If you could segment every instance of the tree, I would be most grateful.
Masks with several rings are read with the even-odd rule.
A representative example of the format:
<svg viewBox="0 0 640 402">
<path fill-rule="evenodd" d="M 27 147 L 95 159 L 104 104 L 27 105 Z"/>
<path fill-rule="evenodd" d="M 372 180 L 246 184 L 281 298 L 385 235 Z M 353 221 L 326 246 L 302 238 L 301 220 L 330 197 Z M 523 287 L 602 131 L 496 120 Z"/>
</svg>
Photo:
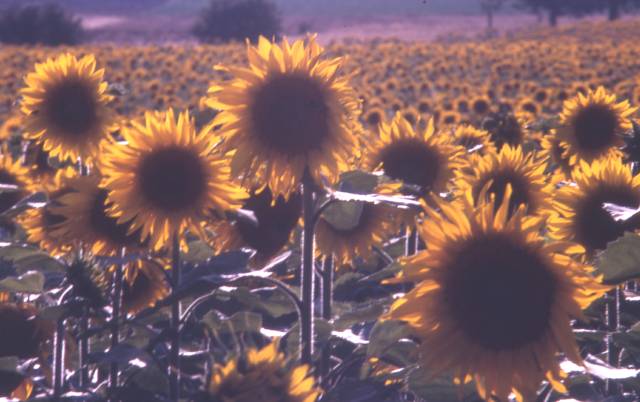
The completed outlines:
<svg viewBox="0 0 640 402">
<path fill-rule="evenodd" d="M 626 11 L 638 8 L 640 8 L 640 0 L 607 0 L 606 5 L 609 20 L 612 21 L 616 20 L 620 18 L 623 11 Z"/>
<path fill-rule="evenodd" d="M 480 0 L 480 6 L 482 10 L 486 13 L 487 17 L 487 26 L 489 30 L 493 30 L 493 17 L 495 13 L 503 6 L 506 0 Z"/>
<path fill-rule="evenodd" d="M 556 27 L 559 17 L 564 15 L 581 16 L 599 11 L 603 4 L 602 0 L 519 0 L 520 7 L 536 13 L 541 12 L 539 11 L 547 12 L 549 24 Z M 612 1 L 628 1 L 626 0 L 609 0 Z M 635 1 L 639 0 L 630 0 Z"/>
</svg>

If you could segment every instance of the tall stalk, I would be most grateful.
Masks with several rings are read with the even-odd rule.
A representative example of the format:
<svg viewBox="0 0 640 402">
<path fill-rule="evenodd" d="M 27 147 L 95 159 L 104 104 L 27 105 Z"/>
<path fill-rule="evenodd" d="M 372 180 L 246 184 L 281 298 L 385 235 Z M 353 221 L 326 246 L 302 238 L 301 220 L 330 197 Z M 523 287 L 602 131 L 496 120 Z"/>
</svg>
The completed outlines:
<svg viewBox="0 0 640 402">
<path fill-rule="evenodd" d="M 333 289 L 334 268 L 333 263 L 333 256 L 330 255 L 325 257 L 323 265 L 321 287 L 322 301 L 322 318 L 328 321 L 332 319 Z M 331 352 L 330 345 L 328 344 L 323 348 L 320 369 L 320 376 L 324 379 L 329 372 L 331 363 Z"/>
<path fill-rule="evenodd" d="M 302 306 L 300 320 L 300 357 L 303 364 L 311 364 L 313 353 L 313 336 L 314 328 L 313 324 L 314 308 L 314 271 L 313 267 L 314 261 L 314 206 L 313 181 L 309 173 L 305 172 L 302 182 L 303 206 L 303 214 L 304 224 L 302 240 L 301 294 Z"/>
<path fill-rule="evenodd" d="M 611 333 L 619 331 L 621 329 L 620 322 L 620 306 L 622 295 L 621 287 L 617 286 L 612 290 L 608 292 L 608 300 L 606 306 L 606 317 L 608 329 Z M 607 354 L 608 362 L 611 366 L 615 367 L 619 366 L 619 349 L 613 341 L 612 336 L 609 336 L 607 340 Z M 606 382 L 606 391 L 607 395 L 615 395 L 619 394 L 619 389 L 618 385 L 614 380 L 608 379 Z"/>
<path fill-rule="evenodd" d="M 124 266 L 122 262 L 116 265 L 116 271 L 114 277 L 111 326 L 111 350 L 115 350 L 119 344 L 119 333 L 120 331 L 119 324 L 121 312 L 122 296 L 122 287 Z M 118 365 L 115 361 L 111 363 L 110 369 L 109 384 L 111 389 L 117 388 L 118 384 Z"/>
<path fill-rule="evenodd" d="M 418 235 L 417 231 L 415 227 L 407 227 L 406 231 L 405 254 L 407 256 L 415 255 L 417 251 Z"/>
<path fill-rule="evenodd" d="M 64 380 L 64 370 L 65 348 L 64 342 L 65 330 L 65 317 L 58 320 L 54 337 L 54 353 L 53 357 L 54 367 L 53 373 L 54 391 L 54 398 L 58 398 L 63 394 Z"/>
<path fill-rule="evenodd" d="M 180 328 L 181 306 L 180 300 L 174 297 L 171 306 L 171 342 L 169 364 L 170 392 L 170 400 L 178 402 L 180 395 Z M 173 236 L 172 253 L 172 292 L 175 297 L 181 280 L 180 242 L 178 232 Z"/>
</svg>

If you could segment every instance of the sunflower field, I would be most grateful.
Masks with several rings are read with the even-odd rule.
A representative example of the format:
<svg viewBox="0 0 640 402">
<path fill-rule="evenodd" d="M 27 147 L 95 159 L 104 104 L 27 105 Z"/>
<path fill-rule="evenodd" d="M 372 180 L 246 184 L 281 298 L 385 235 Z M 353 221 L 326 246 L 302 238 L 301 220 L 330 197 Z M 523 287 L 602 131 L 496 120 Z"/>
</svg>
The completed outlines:
<svg viewBox="0 0 640 402">
<path fill-rule="evenodd" d="M 67 401 L 363 402 L 536 401 L 639 401 L 640 393 L 640 56 L 638 20 L 586 23 L 519 31 L 504 38 L 407 42 L 396 40 L 341 41 L 321 47 L 318 36 L 220 45 L 3 47 L 0 57 L 0 400 Z"/>
</svg>

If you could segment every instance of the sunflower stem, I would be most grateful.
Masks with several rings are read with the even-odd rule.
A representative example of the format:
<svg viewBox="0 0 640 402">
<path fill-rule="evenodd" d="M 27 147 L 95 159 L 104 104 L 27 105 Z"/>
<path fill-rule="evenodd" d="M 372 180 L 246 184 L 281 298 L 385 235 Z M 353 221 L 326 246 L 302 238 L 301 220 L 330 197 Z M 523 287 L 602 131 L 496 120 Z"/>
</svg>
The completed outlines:
<svg viewBox="0 0 640 402">
<path fill-rule="evenodd" d="M 607 324 L 611 333 L 618 332 L 620 329 L 620 315 L 621 291 L 621 287 L 617 286 L 608 293 L 608 301 L 606 305 L 606 314 Z M 607 340 L 607 351 L 608 363 L 614 367 L 619 367 L 619 349 L 613 341 L 613 337 L 611 334 Z M 606 391 L 607 395 L 615 395 L 619 394 L 619 387 L 615 380 L 608 379 L 606 382 Z"/>
<path fill-rule="evenodd" d="M 313 181 L 309 173 L 305 172 L 302 182 L 303 206 L 303 212 L 304 224 L 302 242 L 301 293 L 302 306 L 300 318 L 300 357 L 303 364 L 311 364 L 313 353 L 313 335 L 314 329 L 313 325 L 314 307 L 314 238 L 314 204 Z"/>
<path fill-rule="evenodd" d="M 111 330 L 111 351 L 115 350 L 119 343 L 119 323 L 121 310 L 122 294 L 123 271 L 124 269 L 123 264 L 117 264 L 114 279 L 112 307 Z M 112 362 L 110 368 L 109 384 L 111 389 L 114 390 L 118 387 L 118 363 Z"/>
<path fill-rule="evenodd" d="M 172 328 L 169 369 L 170 387 L 170 401 L 178 401 L 180 397 L 180 333 L 181 303 L 177 298 L 171 303 L 171 330 Z M 175 295 L 180 284 L 181 276 L 180 245 L 180 239 L 178 233 L 175 233 L 173 237 L 172 252 L 172 278 L 173 294 Z"/>
<path fill-rule="evenodd" d="M 54 386 L 54 399 L 58 398 L 62 395 L 64 383 L 64 361 L 65 347 L 64 343 L 65 329 L 65 317 L 62 317 L 57 321 L 54 339 L 54 354 L 53 358 L 54 362 L 53 378 Z"/>
<path fill-rule="evenodd" d="M 405 256 L 410 256 L 415 254 L 417 250 L 417 245 L 418 239 L 417 230 L 413 227 L 409 227 L 406 230 Z"/>
<path fill-rule="evenodd" d="M 78 363 L 81 370 L 80 373 L 80 380 L 79 384 L 81 388 L 88 386 L 89 382 L 89 370 L 87 366 L 87 357 L 89 353 L 89 337 L 82 337 L 79 341 L 79 352 Z M 80 331 L 82 334 L 86 334 L 89 328 L 88 309 L 85 305 L 82 309 L 82 314 L 80 318 Z"/>
<path fill-rule="evenodd" d="M 333 276 L 334 272 L 333 261 L 333 255 L 325 256 L 323 267 L 321 287 L 322 287 L 322 318 L 328 321 L 332 319 L 333 289 Z M 331 351 L 329 342 L 323 347 L 320 369 L 320 374 L 323 380 L 330 371 L 331 359 Z"/>
</svg>

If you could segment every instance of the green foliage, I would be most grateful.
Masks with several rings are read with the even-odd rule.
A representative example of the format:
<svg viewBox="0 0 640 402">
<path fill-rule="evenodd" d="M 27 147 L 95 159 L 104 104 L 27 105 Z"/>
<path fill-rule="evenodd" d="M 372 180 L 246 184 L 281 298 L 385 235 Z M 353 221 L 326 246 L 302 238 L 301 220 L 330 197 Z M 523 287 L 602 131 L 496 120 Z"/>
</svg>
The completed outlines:
<svg viewBox="0 0 640 402">
<path fill-rule="evenodd" d="M 621 284 L 629 280 L 640 278 L 640 236 L 632 233 L 626 233 L 624 236 L 609 244 L 607 248 L 598 258 L 595 264 L 599 273 L 603 275 L 603 282 L 609 284 Z"/>
<path fill-rule="evenodd" d="M 255 42 L 260 35 L 270 38 L 279 36 L 281 29 L 281 22 L 276 7 L 266 0 L 241 0 L 237 1 L 223 0 L 212 0 L 207 8 L 203 11 L 200 19 L 193 27 L 192 32 L 200 41 L 209 43 L 224 42 L 235 40 L 242 41 L 247 38 Z"/>
<path fill-rule="evenodd" d="M 80 20 L 70 15 L 58 5 L 54 4 L 41 5 L 11 6 L 0 13 L 0 42 L 11 44 L 20 44 L 33 45 L 37 44 L 49 46 L 68 45 L 76 44 L 82 41 L 84 34 Z"/>
</svg>

